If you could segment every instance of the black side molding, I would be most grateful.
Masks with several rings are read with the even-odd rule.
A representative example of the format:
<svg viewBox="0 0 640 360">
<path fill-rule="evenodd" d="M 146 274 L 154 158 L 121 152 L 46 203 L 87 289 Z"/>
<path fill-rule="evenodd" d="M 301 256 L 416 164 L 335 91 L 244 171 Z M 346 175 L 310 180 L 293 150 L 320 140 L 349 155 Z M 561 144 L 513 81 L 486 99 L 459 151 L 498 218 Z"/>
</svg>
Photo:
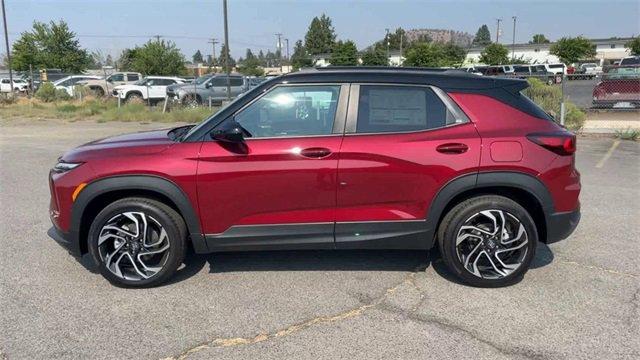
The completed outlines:
<svg viewBox="0 0 640 360">
<path fill-rule="evenodd" d="M 72 210 L 70 233 L 70 241 L 78 244 L 86 239 L 79 239 L 82 216 L 86 208 L 92 200 L 101 195 L 112 191 L 125 190 L 145 190 L 158 193 L 168 198 L 176 205 L 183 216 L 193 245 L 196 252 L 208 252 L 196 211 L 185 193 L 174 183 L 166 178 L 150 175 L 120 175 L 97 180 L 87 185 L 80 193 L 73 205 Z"/>
<path fill-rule="evenodd" d="M 334 248 L 334 223 L 288 224 L 268 225 L 251 225 L 233 226 L 220 234 L 209 234 L 205 236 L 208 249 L 213 252 L 236 251 L 281 250 L 317 250 Z"/>
</svg>

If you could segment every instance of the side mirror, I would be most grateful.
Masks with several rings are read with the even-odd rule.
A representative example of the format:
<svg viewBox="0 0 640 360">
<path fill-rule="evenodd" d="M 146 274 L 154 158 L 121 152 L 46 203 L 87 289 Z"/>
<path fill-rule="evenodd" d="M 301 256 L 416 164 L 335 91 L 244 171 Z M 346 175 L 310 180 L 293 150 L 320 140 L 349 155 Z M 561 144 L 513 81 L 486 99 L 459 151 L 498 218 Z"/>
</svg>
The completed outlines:
<svg viewBox="0 0 640 360">
<path fill-rule="evenodd" d="M 205 86 L 205 88 L 209 89 L 209 88 L 213 87 L 213 82 L 207 82 Z"/>
<path fill-rule="evenodd" d="M 215 129 L 211 134 L 211 138 L 217 141 L 220 141 L 232 143 L 240 143 L 244 142 L 244 132 L 241 126 L 234 121 L 227 125 L 224 129 Z"/>
</svg>

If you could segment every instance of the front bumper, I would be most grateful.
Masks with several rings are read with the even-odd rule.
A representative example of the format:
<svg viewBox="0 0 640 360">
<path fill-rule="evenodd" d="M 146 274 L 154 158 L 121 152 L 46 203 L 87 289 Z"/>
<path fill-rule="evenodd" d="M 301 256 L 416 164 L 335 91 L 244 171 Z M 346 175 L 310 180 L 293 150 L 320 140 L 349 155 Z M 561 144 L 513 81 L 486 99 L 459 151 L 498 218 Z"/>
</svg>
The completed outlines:
<svg viewBox="0 0 640 360">
<path fill-rule="evenodd" d="M 548 244 L 557 242 L 570 236 L 577 227 L 581 217 L 580 209 L 579 205 L 576 210 L 568 212 L 559 212 L 550 215 L 547 220 L 547 236 L 546 243 Z"/>
<path fill-rule="evenodd" d="M 69 253 L 75 257 L 81 257 L 82 253 L 78 239 L 78 236 L 72 232 L 70 233 L 66 233 L 61 230 L 54 225 L 47 231 L 47 235 L 55 241 L 66 249 Z"/>
</svg>

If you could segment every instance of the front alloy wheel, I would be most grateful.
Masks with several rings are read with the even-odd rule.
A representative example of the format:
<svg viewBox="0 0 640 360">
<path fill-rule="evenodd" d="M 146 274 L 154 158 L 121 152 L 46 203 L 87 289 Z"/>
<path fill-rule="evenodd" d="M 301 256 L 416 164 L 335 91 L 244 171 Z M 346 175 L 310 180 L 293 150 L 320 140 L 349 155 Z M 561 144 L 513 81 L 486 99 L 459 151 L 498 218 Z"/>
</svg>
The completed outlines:
<svg viewBox="0 0 640 360">
<path fill-rule="evenodd" d="M 115 285 L 133 287 L 145 287 L 157 285 L 165 281 L 174 274 L 184 258 L 186 234 L 186 226 L 181 216 L 172 208 L 158 201 L 145 198 L 125 198 L 114 202 L 104 208 L 95 218 L 89 231 L 89 249 L 103 276 Z"/>
<path fill-rule="evenodd" d="M 136 281 L 149 278 L 157 274 L 166 264 L 170 251 L 170 246 L 167 233 L 158 221 L 142 212 L 124 212 L 113 217 L 102 227 L 98 241 L 98 249 L 101 260 L 109 271 L 121 279 Z"/>
</svg>

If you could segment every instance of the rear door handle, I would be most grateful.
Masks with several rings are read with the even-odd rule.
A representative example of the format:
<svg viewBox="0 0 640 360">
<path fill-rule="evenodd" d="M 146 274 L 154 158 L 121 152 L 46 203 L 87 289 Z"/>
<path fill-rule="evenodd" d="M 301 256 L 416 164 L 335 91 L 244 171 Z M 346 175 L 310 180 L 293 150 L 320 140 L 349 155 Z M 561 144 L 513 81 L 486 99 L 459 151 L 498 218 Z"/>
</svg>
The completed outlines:
<svg viewBox="0 0 640 360">
<path fill-rule="evenodd" d="M 300 155 L 304 157 L 311 158 L 323 158 L 330 155 L 331 153 L 330 149 L 318 147 L 312 147 L 314 148 L 309 148 L 301 150 Z"/>
<path fill-rule="evenodd" d="M 448 154 L 460 154 L 464 153 L 468 150 L 468 146 L 466 144 L 458 143 L 448 143 L 437 146 L 436 150 L 441 153 Z"/>
</svg>

